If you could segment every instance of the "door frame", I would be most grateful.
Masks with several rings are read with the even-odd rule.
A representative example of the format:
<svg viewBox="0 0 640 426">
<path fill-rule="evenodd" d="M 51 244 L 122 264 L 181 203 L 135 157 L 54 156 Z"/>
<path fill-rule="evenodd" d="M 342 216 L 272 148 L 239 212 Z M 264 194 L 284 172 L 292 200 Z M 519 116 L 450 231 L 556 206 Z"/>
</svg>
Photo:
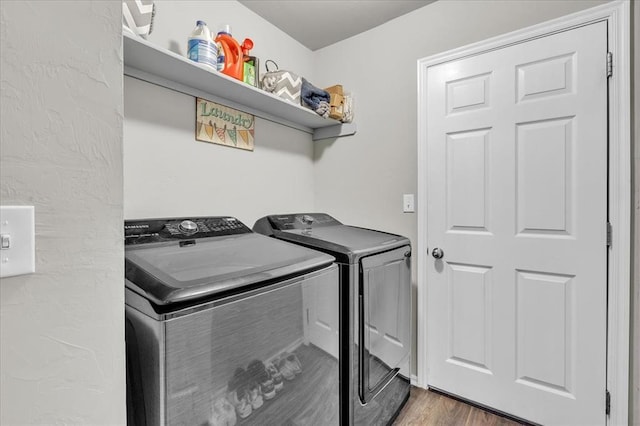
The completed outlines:
<svg viewBox="0 0 640 426">
<path fill-rule="evenodd" d="M 417 385 L 426 389 L 428 376 L 426 355 L 427 341 L 427 262 L 428 258 L 426 205 L 428 176 L 426 159 L 427 127 L 426 119 L 427 73 L 428 68 L 447 62 L 473 56 L 600 21 L 607 22 L 609 51 L 613 56 L 612 74 L 609 80 L 609 112 L 608 215 L 611 226 L 611 244 L 608 251 L 607 364 L 607 389 L 611 395 L 611 404 L 608 425 L 627 425 L 629 420 L 630 340 L 631 223 L 631 99 L 630 70 L 631 66 L 630 31 L 630 0 L 616 0 L 609 3 L 584 10 L 539 24 L 418 60 L 417 66 L 418 86 L 418 136 L 417 141 L 418 165 L 418 211 L 417 280 L 418 301 L 417 324 L 418 355 L 417 366 Z"/>
</svg>

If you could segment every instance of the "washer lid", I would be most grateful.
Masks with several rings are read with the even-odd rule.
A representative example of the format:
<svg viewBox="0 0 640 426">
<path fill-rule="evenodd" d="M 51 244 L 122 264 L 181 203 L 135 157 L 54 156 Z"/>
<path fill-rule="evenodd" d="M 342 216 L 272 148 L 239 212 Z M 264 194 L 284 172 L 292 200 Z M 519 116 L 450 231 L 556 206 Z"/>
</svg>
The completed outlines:
<svg viewBox="0 0 640 426">
<path fill-rule="evenodd" d="M 125 252 L 125 273 L 127 285 L 134 291 L 141 294 L 157 305 L 191 302 L 214 298 L 228 293 L 241 287 L 269 283 L 278 278 L 296 276 L 329 265 L 335 260 L 332 256 L 254 233 L 246 234 L 198 239 L 188 243 L 168 242 L 127 246 Z"/>
<path fill-rule="evenodd" d="M 349 263 L 354 263 L 360 257 L 410 244 L 409 240 L 405 237 L 380 231 L 345 225 L 314 227 L 306 229 L 297 229 L 282 231 L 275 231 L 274 235 L 278 238 L 298 243 L 310 247 L 329 252 L 345 262 L 345 256 Z"/>
</svg>

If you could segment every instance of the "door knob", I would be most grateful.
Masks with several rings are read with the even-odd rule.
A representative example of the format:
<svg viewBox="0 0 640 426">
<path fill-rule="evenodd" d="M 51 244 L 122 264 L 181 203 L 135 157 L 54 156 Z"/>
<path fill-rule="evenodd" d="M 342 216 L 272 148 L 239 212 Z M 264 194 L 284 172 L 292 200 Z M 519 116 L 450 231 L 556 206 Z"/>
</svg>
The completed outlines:
<svg viewBox="0 0 640 426">
<path fill-rule="evenodd" d="M 444 254 L 443 250 L 440 248 L 434 248 L 432 252 L 432 256 L 437 259 L 439 259 L 443 258 Z"/>
</svg>

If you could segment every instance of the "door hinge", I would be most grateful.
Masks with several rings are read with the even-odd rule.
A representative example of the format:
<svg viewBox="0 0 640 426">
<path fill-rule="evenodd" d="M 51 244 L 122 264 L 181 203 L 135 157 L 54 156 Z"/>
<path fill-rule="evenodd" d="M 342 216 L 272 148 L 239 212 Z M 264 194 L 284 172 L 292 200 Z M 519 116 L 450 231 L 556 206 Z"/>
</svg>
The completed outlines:
<svg viewBox="0 0 640 426">
<path fill-rule="evenodd" d="M 612 77 L 613 73 L 613 57 L 611 52 L 607 52 L 607 78 L 608 78 Z"/>
<path fill-rule="evenodd" d="M 606 394 L 605 409 L 605 413 L 606 415 L 610 415 L 611 405 L 611 396 L 609 391 L 607 389 Z"/>
<path fill-rule="evenodd" d="M 606 243 L 607 247 L 611 247 L 612 243 L 612 226 L 610 222 L 607 222 L 606 231 Z"/>
</svg>

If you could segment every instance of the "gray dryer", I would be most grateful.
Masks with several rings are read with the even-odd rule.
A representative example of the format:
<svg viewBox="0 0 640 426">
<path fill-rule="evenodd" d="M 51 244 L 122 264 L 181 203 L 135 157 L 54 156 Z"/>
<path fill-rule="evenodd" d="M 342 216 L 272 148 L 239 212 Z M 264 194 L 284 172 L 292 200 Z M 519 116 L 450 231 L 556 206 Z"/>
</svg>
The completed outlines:
<svg viewBox="0 0 640 426">
<path fill-rule="evenodd" d="M 335 257 L 340 270 L 339 300 L 340 304 L 340 329 L 341 425 L 381 425 L 390 424 L 398 414 L 410 395 L 411 303 L 410 241 L 404 237 L 380 231 L 345 225 L 325 213 L 301 213 L 265 216 L 256 222 L 253 229 L 257 232 L 330 254 Z"/>
</svg>

